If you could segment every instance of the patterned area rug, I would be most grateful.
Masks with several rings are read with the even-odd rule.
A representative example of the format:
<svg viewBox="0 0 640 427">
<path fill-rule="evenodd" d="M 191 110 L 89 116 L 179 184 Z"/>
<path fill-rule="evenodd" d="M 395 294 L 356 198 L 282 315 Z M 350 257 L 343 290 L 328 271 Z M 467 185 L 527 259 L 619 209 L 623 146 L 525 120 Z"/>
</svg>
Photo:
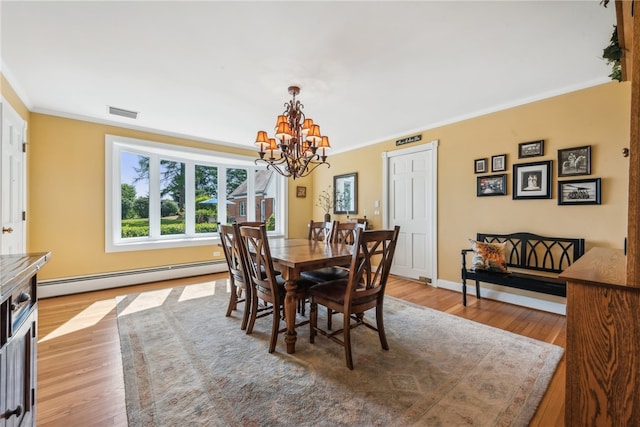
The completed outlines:
<svg viewBox="0 0 640 427">
<path fill-rule="evenodd" d="M 363 327 L 353 329 L 354 371 L 347 370 L 342 347 L 321 336 L 312 345 L 308 341 L 308 326 L 299 327 L 295 354 L 287 355 L 283 336 L 279 337 L 275 354 L 267 352 L 271 318 L 258 319 L 252 336 L 240 331 L 241 311 L 225 318 L 228 293 L 226 280 L 118 297 L 117 312 L 123 363 L 129 426 L 440 426 L 526 426 L 534 414 L 562 355 L 562 348 L 418 306 L 387 296 L 385 300 L 385 323 L 390 350 L 382 351 L 376 332 Z M 334 325 L 340 325 L 340 316 L 335 316 Z M 320 316 L 327 312 L 320 307 Z M 322 317 L 318 324 L 327 324 Z"/>
</svg>

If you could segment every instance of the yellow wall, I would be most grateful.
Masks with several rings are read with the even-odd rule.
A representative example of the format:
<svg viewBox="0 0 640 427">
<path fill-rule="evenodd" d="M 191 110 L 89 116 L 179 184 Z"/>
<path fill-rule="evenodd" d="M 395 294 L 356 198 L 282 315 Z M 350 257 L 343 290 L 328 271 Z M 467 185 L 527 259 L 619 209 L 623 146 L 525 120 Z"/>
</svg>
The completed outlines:
<svg viewBox="0 0 640 427">
<path fill-rule="evenodd" d="M 460 250 L 468 246 L 467 238 L 474 238 L 477 232 L 506 233 L 524 231 L 550 236 L 586 238 L 587 249 L 596 246 L 621 248 L 626 234 L 628 173 L 628 159 L 621 156 L 622 148 L 628 147 L 629 127 L 630 84 L 613 82 L 429 130 L 423 132 L 420 144 L 439 139 L 438 158 L 438 274 L 440 279 L 458 282 L 460 275 Z M 382 152 L 416 146 L 411 144 L 396 148 L 395 139 L 365 148 L 330 156 L 331 168 L 315 174 L 313 197 L 332 183 L 333 175 L 358 172 L 359 217 L 363 216 L 363 208 L 367 208 L 367 217 L 375 228 L 382 225 L 382 216 L 373 216 L 374 200 L 382 200 Z M 592 173 L 589 178 L 602 177 L 602 205 L 562 206 L 557 205 L 557 149 L 592 145 Z M 512 200 L 512 164 L 553 159 L 552 200 Z M 474 160 L 507 153 L 508 196 L 476 197 L 476 176 L 473 169 Z M 518 143 L 541 139 L 545 141 L 545 156 L 518 160 Z M 317 218 L 322 217 L 322 211 L 314 206 L 313 214 Z M 587 177 L 561 178 L 574 179 Z"/>
<path fill-rule="evenodd" d="M 294 180 L 290 180 L 289 184 L 288 207 L 288 237 L 293 238 L 308 238 L 308 225 L 313 213 L 313 203 L 314 201 L 312 193 L 313 174 L 307 177 Z M 296 190 L 298 186 L 302 186 L 306 188 L 306 198 L 296 197 Z"/>
<path fill-rule="evenodd" d="M 174 249 L 159 249 L 131 252 L 105 253 L 105 134 L 112 134 L 184 146 L 250 155 L 248 151 L 88 122 L 31 113 L 31 137 L 28 154 L 29 185 L 28 194 L 28 245 L 29 251 L 51 251 L 52 258 L 42 275 L 43 279 L 65 277 L 211 260 L 215 249 L 211 246 L 203 246 Z"/>
<path fill-rule="evenodd" d="M 588 249 L 594 246 L 621 247 L 626 232 L 628 172 L 628 159 L 621 156 L 621 149 L 628 146 L 630 91 L 630 83 L 609 83 L 602 85 L 422 132 L 422 143 L 439 139 L 438 178 L 438 265 L 439 279 L 459 281 L 460 250 L 478 231 L 493 232 L 529 231 L 550 236 L 585 237 Z M 29 112 L 3 77 L 2 94 L 29 123 L 28 180 L 28 251 L 52 251 L 53 257 L 41 274 L 42 279 L 57 278 L 208 260 L 213 259 L 211 246 L 106 254 L 104 250 L 104 134 L 111 134 L 207 149 L 219 150 L 254 156 L 253 151 L 236 149 L 155 134 Z M 331 168 L 319 167 L 310 177 L 289 182 L 288 207 L 289 214 L 288 237 L 306 237 L 309 218 L 320 219 L 324 214 L 316 204 L 318 194 L 332 184 L 334 175 L 358 172 L 359 218 L 367 209 L 367 218 L 375 229 L 382 225 L 382 217 L 373 215 L 375 200 L 382 200 L 382 152 L 397 150 L 394 139 L 364 148 L 330 156 Z M 558 148 L 592 145 L 592 177 L 602 177 L 602 205 L 586 206 L 558 206 L 556 193 L 557 171 L 556 159 Z M 512 164 L 540 160 L 554 160 L 553 198 L 549 200 L 512 200 Z M 507 153 L 508 196 L 476 197 L 476 176 L 473 172 L 474 159 L 487 157 Z M 545 139 L 545 156 L 526 159 L 517 159 L 518 142 Z M 307 198 L 296 198 L 296 189 L 298 185 L 307 187 Z M 345 216 L 332 215 L 335 219 L 344 220 Z"/>
</svg>

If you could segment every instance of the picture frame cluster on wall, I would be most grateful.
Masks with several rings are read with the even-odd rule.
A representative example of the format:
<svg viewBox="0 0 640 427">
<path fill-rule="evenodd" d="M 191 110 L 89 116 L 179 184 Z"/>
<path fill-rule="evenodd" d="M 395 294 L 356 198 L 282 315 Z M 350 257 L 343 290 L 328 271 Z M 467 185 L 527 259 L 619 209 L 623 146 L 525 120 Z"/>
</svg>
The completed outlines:
<svg viewBox="0 0 640 427">
<path fill-rule="evenodd" d="M 478 197 L 507 195 L 507 174 L 496 174 L 494 175 L 488 175 L 478 176 L 476 180 L 476 194 Z M 499 172 L 503 172 L 507 170 L 507 154 L 492 155 L 490 164 L 492 173 Z M 488 173 L 489 169 L 488 157 L 474 160 L 474 174 Z"/>
<path fill-rule="evenodd" d="M 583 178 L 585 179 L 558 180 L 557 192 L 559 205 L 588 205 L 593 204 L 597 205 L 601 204 L 601 178 Z M 571 177 L 587 175 L 591 175 L 591 145 L 572 147 L 558 150 L 558 177 Z"/>
<path fill-rule="evenodd" d="M 504 154 L 497 155 L 491 156 L 491 172 L 497 172 L 506 171 L 506 159 L 508 155 Z M 483 158 L 474 160 L 474 174 L 486 173 L 489 171 L 488 166 L 488 158 Z"/>
<path fill-rule="evenodd" d="M 551 199 L 553 186 L 553 160 L 541 160 L 524 163 L 516 163 L 512 165 L 512 196 L 513 200 L 540 199 Z M 557 180 L 557 195 L 558 205 L 576 205 L 601 204 L 601 178 L 582 178 L 584 179 Z M 591 145 L 581 146 L 557 149 L 557 178 L 591 175 Z M 476 197 L 507 195 L 507 173 L 476 176 Z M 492 155 L 489 162 L 489 158 L 474 159 L 474 174 L 488 174 L 490 164 L 492 173 L 507 171 L 507 154 Z M 518 158 L 544 157 L 545 140 L 536 140 L 518 144 Z"/>
</svg>

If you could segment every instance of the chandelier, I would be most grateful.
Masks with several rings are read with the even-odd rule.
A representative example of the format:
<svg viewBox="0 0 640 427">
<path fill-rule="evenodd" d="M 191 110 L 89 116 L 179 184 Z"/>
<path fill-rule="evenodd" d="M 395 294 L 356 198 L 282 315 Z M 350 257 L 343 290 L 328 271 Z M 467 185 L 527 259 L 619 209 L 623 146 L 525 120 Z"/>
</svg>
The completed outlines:
<svg viewBox="0 0 640 427">
<path fill-rule="evenodd" d="M 300 92 L 300 88 L 296 86 L 290 86 L 287 91 L 292 95 L 292 99 L 286 103 L 284 113 L 278 116 L 275 128 L 275 138 L 269 138 L 266 131 L 258 131 L 255 143 L 259 148 L 259 153 L 260 158 L 255 160 L 256 165 L 261 162 L 267 164 L 267 168 L 273 168 L 280 174 L 294 179 L 307 176 L 320 165 L 331 166 L 327 161 L 326 150 L 331 149 L 328 137 L 320 135 L 320 126 L 313 123 L 312 119 L 306 117 L 302 110 L 304 106 L 295 98 Z"/>
</svg>

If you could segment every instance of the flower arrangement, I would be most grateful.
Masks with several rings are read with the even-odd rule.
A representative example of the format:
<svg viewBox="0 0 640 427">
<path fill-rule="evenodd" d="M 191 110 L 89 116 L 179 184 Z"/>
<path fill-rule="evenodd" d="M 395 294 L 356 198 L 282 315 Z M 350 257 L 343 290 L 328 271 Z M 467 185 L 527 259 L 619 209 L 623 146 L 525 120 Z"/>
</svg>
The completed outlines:
<svg viewBox="0 0 640 427">
<path fill-rule="evenodd" d="M 318 202 L 317 200 L 316 206 L 322 209 L 326 215 L 330 214 L 331 209 L 334 207 L 334 202 L 333 195 L 331 190 L 332 186 L 331 185 L 325 190 L 321 191 L 318 197 Z"/>
</svg>

